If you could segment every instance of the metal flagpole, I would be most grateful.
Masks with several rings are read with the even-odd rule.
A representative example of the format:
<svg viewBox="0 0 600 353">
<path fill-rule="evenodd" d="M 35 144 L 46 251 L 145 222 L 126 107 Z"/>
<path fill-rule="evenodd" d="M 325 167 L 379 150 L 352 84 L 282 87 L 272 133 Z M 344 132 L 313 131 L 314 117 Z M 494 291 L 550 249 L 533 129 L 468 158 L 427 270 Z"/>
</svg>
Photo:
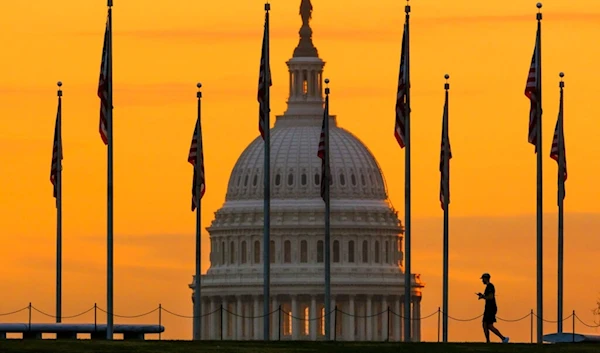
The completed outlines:
<svg viewBox="0 0 600 353">
<path fill-rule="evenodd" d="M 563 126 L 564 122 L 563 109 L 563 93 L 564 83 L 562 79 L 565 74 L 561 72 L 559 75 L 561 78 L 559 85 L 560 91 L 560 103 L 558 119 L 558 139 L 557 143 L 558 151 L 558 232 L 558 286 L 557 330 L 558 334 L 563 332 L 563 292 L 564 294 L 563 279 L 564 274 L 563 270 L 564 236 L 564 210 L 563 206 L 565 193 L 564 185 L 565 181 L 565 162 L 566 160 L 564 144 L 564 133 Z"/>
<path fill-rule="evenodd" d="M 59 81 L 57 85 L 59 88 L 57 92 L 58 102 L 57 131 L 57 160 L 56 181 L 57 185 L 56 189 L 57 225 L 57 242 L 56 273 L 56 322 L 60 324 L 62 317 L 62 97 L 63 93 L 61 87 L 63 83 Z"/>
<path fill-rule="evenodd" d="M 449 266 L 448 262 L 449 258 L 449 190 L 450 184 L 449 165 L 450 155 L 449 132 L 449 90 L 450 86 L 447 81 L 444 86 L 445 90 L 445 100 L 443 124 L 443 134 L 442 143 L 444 156 L 443 157 L 443 180 L 444 186 L 443 190 L 444 204 L 444 214 L 443 245 L 443 330 L 443 342 L 448 342 L 448 292 L 449 270 Z M 447 73 L 445 76 L 446 81 L 450 78 Z"/>
<path fill-rule="evenodd" d="M 264 317 L 263 324 L 263 340 L 267 342 L 270 338 L 270 272 L 270 85 L 271 79 L 270 75 L 269 38 L 269 19 L 270 3 L 265 3 L 264 8 L 266 13 L 265 30 L 265 44 L 263 53 L 265 60 L 265 82 L 265 98 L 264 96 L 265 103 L 263 107 L 264 125 L 264 221 L 263 244 L 263 280 L 264 284 L 263 295 L 263 313 Z"/>
<path fill-rule="evenodd" d="M 404 303 L 404 337 L 406 342 L 411 342 L 411 298 L 412 294 L 411 277 L 411 152 L 410 129 L 410 117 L 411 113 L 410 102 L 410 54 L 409 49 L 410 45 L 409 24 L 409 20 L 411 7 L 407 4 L 405 7 L 406 19 L 406 78 L 405 82 L 406 86 L 406 99 L 405 134 L 405 146 L 406 150 L 405 155 L 405 230 L 404 234 L 405 240 L 405 289 L 404 294 L 405 298 Z"/>
<path fill-rule="evenodd" d="M 324 300 L 325 322 L 325 340 L 329 342 L 331 335 L 331 280 L 330 235 L 330 182 L 331 178 L 330 167 L 329 136 L 329 97 L 330 91 L 329 87 L 325 87 L 325 94 L 324 129 L 325 130 L 324 139 L 324 154 L 325 172 L 326 180 L 324 185 L 325 189 L 325 235 L 324 239 L 325 243 L 325 254 L 324 258 L 325 264 L 325 291 Z M 329 79 L 326 79 L 324 83 L 329 84 Z"/>
<path fill-rule="evenodd" d="M 107 0 L 108 12 L 109 31 L 108 46 L 107 50 L 108 54 L 108 90 L 107 129 L 108 149 L 107 202 L 107 340 L 113 340 L 113 319 L 114 315 L 113 306 L 113 218 L 113 93 L 112 70 L 112 12 L 113 0 Z"/>
<path fill-rule="evenodd" d="M 200 90 L 203 84 L 199 83 L 197 85 L 198 90 L 197 95 L 197 124 L 196 129 L 197 133 L 196 140 L 196 159 L 194 167 L 195 171 L 194 175 L 196 179 L 196 236 L 195 263 L 195 282 L 194 303 L 193 314 L 194 318 L 193 325 L 193 340 L 201 340 L 202 333 L 201 320 L 202 311 L 201 298 L 201 196 L 201 190 L 204 177 L 201 164 L 203 163 L 201 154 L 203 154 L 202 134 L 201 125 L 201 103 L 202 93 Z"/>
<path fill-rule="evenodd" d="M 542 66 L 541 58 L 542 58 L 541 50 L 542 46 L 541 44 L 542 40 L 541 25 L 542 15 L 541 11 L 542 3 L 537 3 L 538 12 L 536 16 L 538 24 L 538 31 L 537 64 L 538 66 L 536 71 L 537 79 L 537 87 L 536 91 L 537 97 L 537 121 L 536 125 L 537 133 L 536 150 L 537 148 L 537 343 L 543 343 L 543 200 L 542 143 Z"/>
</svg>

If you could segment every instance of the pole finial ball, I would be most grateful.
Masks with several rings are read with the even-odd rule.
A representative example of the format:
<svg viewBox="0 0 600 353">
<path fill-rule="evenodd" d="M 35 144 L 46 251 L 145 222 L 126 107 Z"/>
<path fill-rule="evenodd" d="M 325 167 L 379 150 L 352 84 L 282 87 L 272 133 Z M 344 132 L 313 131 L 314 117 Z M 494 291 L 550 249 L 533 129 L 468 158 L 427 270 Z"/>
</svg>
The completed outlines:
<svg viewBox="0 0 600 353">
<path fill-rule="evenodd" d="M 62 86 L 62 82 L 60 81 L 58 81 L 57 84 L 58 87 L 61 87 Z"/>
<path fill-rule="evenodd" d="M 446 80 L 449 79 L 450 75 L 449 77 L 449 74 L 445 74 L 445 76 L 444 76 Z"/>
<path fill-rule="evenodd" d="M 540 2 L 538 2 L 536 6 L 537 6 L 538 9 L 541 9 L 542 7 L 542 3 Z"/>
<path fill-rule="evenodd" d="M 196 85 L 199 90 L 202 86 L 202 84 L 201 83 L 197 83 L 197 85 Z"/>
<path fill-rule="evenodd" d="M 327 83 L 328 85 L 330 81 L 327 77 L 325 80 L 326 85 Z"/>
<path fill-rule="evenodd" d="M 562 72 L 560 72 L 559 75 L 562 79 L 564 77 L 564 73 Z"/>
</svg>

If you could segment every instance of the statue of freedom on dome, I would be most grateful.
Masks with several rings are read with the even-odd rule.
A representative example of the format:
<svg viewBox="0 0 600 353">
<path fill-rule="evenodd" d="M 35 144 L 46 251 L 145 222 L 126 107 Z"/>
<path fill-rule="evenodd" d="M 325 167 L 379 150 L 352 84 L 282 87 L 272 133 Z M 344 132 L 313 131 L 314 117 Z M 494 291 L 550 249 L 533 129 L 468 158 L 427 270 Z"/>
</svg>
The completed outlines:
<svg viewBox="0 0 600 353">
<path fill-rule="evenodd" d="M 309 21 L 312 17 L 312 12 L 313 8 L 310 0 L 302 0 L 301 2 L 300 9 L 300 13 L 303 23 L 303 25 L 308 26 Z"/>
</svg>

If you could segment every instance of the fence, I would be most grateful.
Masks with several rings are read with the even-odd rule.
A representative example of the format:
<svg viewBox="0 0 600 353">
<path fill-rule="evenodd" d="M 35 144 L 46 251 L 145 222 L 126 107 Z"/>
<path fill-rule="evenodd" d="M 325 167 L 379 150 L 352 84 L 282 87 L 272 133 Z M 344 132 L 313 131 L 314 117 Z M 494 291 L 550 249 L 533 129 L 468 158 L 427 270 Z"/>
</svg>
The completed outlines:
<svg viewBox="0 0 600 353">
<path fill-rule="evenodd" d="M 378 338 L 372 340 L 390 341 L 392 337 L 390 332 L 391 320 L 395 318 L 404 319 L 401 315 L 388 308 L 380 312 L 370 315 L 354 315 L 341 310 L 336 307 L 328 314 L 333 314 L 332 340 L 338 340 L 338 316 L 346 316 L 361 319 L 378 318 L 379 322 L 386 324 Z M 272 326 L 276 331 L 276 340 L 282 340 L 282 330 L 284 335 L 290 334 L 292 325 L 288 322 L 292 320 L 299 320 L 303 322 L 318 320 L 324 322 L 325 315 L 310 318 L 296 317 L 290 312 L 283 310 L 281 305 L 267 315 L 278 321 Z M 217 315 L 219 330 L 216 335 L 221 341 L 228 338 L 224 331 L 229 331 L 227 316 L 249 320 L 263 319 L 266 315 L 250 316 L 245 316 L 229 310 L 221 306 L 215 310 L 200 315 L 201 318 L 210 319 L 213 315 Z M 159 304 L 156 308 L 144 313 L 135 315 L 112 315 L 117 318 L 132 319 L 144 317 L 157 312 L 157 324 L 162 326 L 163 314 L 167 314 L 179 318 L 192 320 L 195 316 L 184 315 L 173 312 Z M 43 311 L 30 304 L 26 307 L 10 312 L 0 313 L 0 318 L 16 315 L 24 311 L 28 311 L 28 324 L 31 325 L 34 312 L 43 316 L 56 319 L 56 316 Z M 508 319 L 497 317 L 498 322 L 514 323 L 530 319 L 530 341 L 534 343 L 534 320 L 537 316 L 532 309 L 528 314 L 516 319 Z M 564 318 L 563 322 L 570 321 L 574 342 L 577 323 L 587 328 L 599 328 L 600 324 L 587 324 L 573 311 L 569 316 Z M 93 311 L 94 319 L 94 325 L 98 325 L 98 312 L 109 314 L 95 303 L 92 307 L 78 314 L 61 316 L 61 319 L 71 319 L 80 317 Z M 441 332 L 441 321 L 443 313 L 439 307 L 436 311 L 417 319 L 411 318 L 411 320 L 421 322 L 433 318 L 437 318 L 437 341 L 440 342 Z M 448 320 L 459 322 L 470 322 L 480 319 L 483 315 L 465 319 L 448 315 Z M 542 319 L 546 323 L 557 323 L 558 321 Z M 284 316 L 289 319 L 286 324 L 286 320 L 282 320 Z M 158 338 L 161 339 L 161 333 Z"/>
</svg>

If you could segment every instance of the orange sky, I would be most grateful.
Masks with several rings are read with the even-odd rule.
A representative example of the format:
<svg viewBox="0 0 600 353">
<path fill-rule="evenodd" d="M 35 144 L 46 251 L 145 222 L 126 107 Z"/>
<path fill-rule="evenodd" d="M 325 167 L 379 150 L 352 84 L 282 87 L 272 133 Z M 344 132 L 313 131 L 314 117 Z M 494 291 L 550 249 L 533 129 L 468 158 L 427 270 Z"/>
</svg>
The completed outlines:
<svg viewBox="0 0 600 353">
<path fill-rule="evenodd" d="M 194 214 L 189 210 L 192 169 L 186 161 L 196 112 L 196 81 L 204 84 L 203 121 L 207 192 L 203 200 L 203 227 L 208 226 L 224 199 L 229 174 L 239 154 L 258 135 L 256 89 L 263 19 L 263 2 L 242 0 L 213 2 L 180 0 L 176 3 L 115 0 L 114 20 L 115 257 L 115 311 L 128 316 L 148 311 L 160 304 L 174 312 L 191 315 L 189 283 L 194 270 Z M 535 1 L 416 0 L 412 2 L 411 33 L 413 177 L 413 266 L 427 284 L 422 316 L 435 311 L 441 302 L 441 238 L 442 216 L 438 199 L 439 175 L 438 169 L 444 74 L 451 74 L 450 126 L 453 157 L 451 164 L 451 203 L 450 315 L 461 319 L 477 316 L 483 309 L 472 293 L 483 289 L 478 279 L 482 271 L 490 272 L 498 290 L 499 317 L 513 319 L 526 315 L 535 303 L 535 154 L 526 139 L 529 104 L 523 92 L 535 40 Z M 64 315 L 71 315 L 97 304 L 105 308 L 106 150 L 98 134 L 99 100 L 96 95 L 106 14 L 105 0 L 52 2 L 35 0 L 4 3 L 0 93 L 3 117 L 0 121 L 1 204 L 3 236 L 0 257 L 2 291 L 0 314 L 26 306 L 29 301 L 48 314 L 54 312 L 55 211 L 49 172 L 56 103 L 56 80 L 64 83 L 63 119 Z M 600 290 L 600 276 L 591 261 L 597 256 L 595 230 L 600 226 L 600 187 L 597 183 L 599 145 L 593 142 L 600 127 L 598 96 L 600 49 L 595 43 L 600 32 L 600 3 L 596 0 L 565 1 L 545 0 L 543 9 L 544 169 L 545 247 L 545 312 L 548 320 L 556 319 L 556 164 L 548 156 L 558 108 L 558 72 L 565 71 L 565 127 L 569 175 L 566 204 L 565 311 L 576 310 L 584 321 L 591 323 L 593 306 Z M 385 173 L 390 199 L 404 218 L 404 154 L 393 138 L 394 108 L 404 3 L 399 1 L 313 0 L 313 36 L 331 83 L 331 113 L 371 149 Z M 289 76 L 285 64 L 297 43 L 299 1 L 272 0 L 271 25 L 272 112 L 280 115 L 285 109 Z M 191 321 L 164 314 L 165 338 L 191 338 Z M 451 340 L 482 340 L 479 320 L 467 323 L 451 321 Z M 516 323 L 498 323 L 504 334 L 519 342 L 529 340 L 529 319 Z M 437 319 L 423 321 L 423 339 L 436 340 Z M 155 312 L 149 317 L 115 322 L 157 322 Z M 25 313 L 0 318 L 4 321 L 26 321 Z M 208 265 L 208 241 L 204 241 L 204 270 Z M 70 322 L 91 321 L 89 314 Z M 554 324 L 545 324 L 547 333 L 555 330 Z M 50 320 L 34 312 L 34 320 Z"/>
</svg>

